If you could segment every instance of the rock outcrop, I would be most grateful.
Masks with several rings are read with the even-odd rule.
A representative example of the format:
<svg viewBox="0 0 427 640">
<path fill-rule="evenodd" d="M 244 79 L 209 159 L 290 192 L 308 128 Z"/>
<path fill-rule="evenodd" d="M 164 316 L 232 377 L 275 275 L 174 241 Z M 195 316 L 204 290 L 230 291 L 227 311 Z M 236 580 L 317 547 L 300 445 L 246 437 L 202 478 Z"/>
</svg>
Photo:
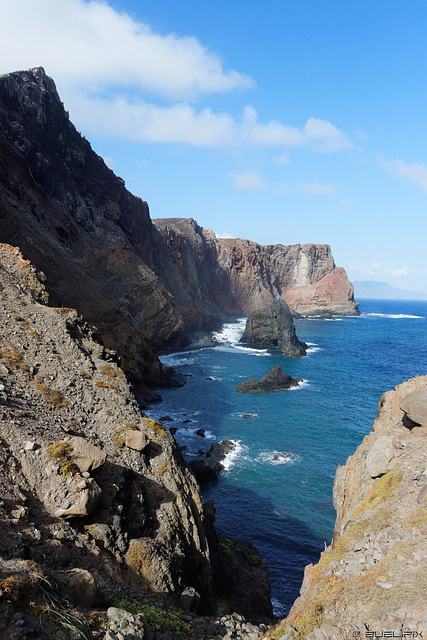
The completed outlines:
<svg viewBox="0 0 427 640">
<path fill-rule="evenodd" d="M 280 299 L 271 303 L 267 308 L 254 311 L 250 314 L 247 320 L 244 332 L 239 342 L 257 345 L 275 346 L 286 356 L 301 357 L 306 355 L 307 348 L 306 344 L 298 340 L 291 312 L 287 304 L 284 300 Z"/>
<path fill-rule="evenodd" d="M 407 381 L 382 395 L 373 429 L 343 467 L 337 467 L 333 495 L 337 516 L 332 544 L 322 554 L 318 564 L 306 567 L 301 593 L 282 625 L 282 631 L 289 640 L 294 637 L 315 640 L 323 638 L 347 638 L 349 633 L 362 637 L 411 635 L 415 637 L 427 632 L 427 509 L 427 427 L 423 423 L 427 392 L 427 375 Z M 416 422 L 407 423 L 405 411 L 417 410 Z"/>
<path fill-rule="evenodd" d="M 266 374 L 260 379 L 250 379 L 239 384 L 235 389 L 236 391 L 244 393 L 262 393 L 279 390 L 283 390 L 298 386 L 303 380 L 299 378 L 293 378 L 288 374 L 278 365 L 276 365 Z"/>
<path fill-rule="evenodd" d="M 93 329 L 71 308 L 48 306 L 46 293 L 37 271 L 15 248 L 2 244 L 0 248 L 0 287 L 2 302 L 0 310 L 0 561 L 23 557 L 54 571 L 65 563 L 89 571 L 100 585 L 134 589 L 137 593 L 154 594 L 158 600 L 203 613 L 213 613 L 217 605 L 230 609 L 229 596 L 223 577 L 227 559 L 221 551 L 213 524 L 214 510 L 205 508 L 195 477 L 188 468 L 173 437 L 163 425 L 143 415 L 114 353 L 103 346 Z M 250 614 L 245 601 L 255 594 L 233 594 L 233 609 L 241 598 L 242 614 Z M 272 612 L 265 609 L 259 615 Z"/>
<path fill-rule="evenodd" d="M 213 443 L 210 448 L 202 458 L 200 459 L 190 461 L 189 465 L 198 481 L 203 483 L 215 481 L 221 472 L 225 469 L 224 465 L 222 464 L 228 454 L 235 450 L 236 446 L 234 442 L 230 441 L 223 441 L 218 443 Z"/>
</svg>

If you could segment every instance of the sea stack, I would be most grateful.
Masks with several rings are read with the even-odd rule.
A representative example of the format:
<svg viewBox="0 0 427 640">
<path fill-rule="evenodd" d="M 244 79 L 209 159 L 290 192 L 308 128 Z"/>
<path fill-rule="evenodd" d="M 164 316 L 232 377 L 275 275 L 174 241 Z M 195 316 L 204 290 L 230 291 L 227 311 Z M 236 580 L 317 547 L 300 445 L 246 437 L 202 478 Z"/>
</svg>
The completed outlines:
<svg viewBox="0 0 427 640">
<path fill-rule="evenodd" d="M 299 340 L 296 335 L 295 327 L 290 309 L 287 303 L 281 299 L 273 301 L 266 309 L 260 309 L 255 311 L 250 314 L 246 322 L 246 326 L 240 342 L 256 345 L 275 346 L 286 356 L 301 357 L 306 355 L 307 345 Z"/>
</svg>

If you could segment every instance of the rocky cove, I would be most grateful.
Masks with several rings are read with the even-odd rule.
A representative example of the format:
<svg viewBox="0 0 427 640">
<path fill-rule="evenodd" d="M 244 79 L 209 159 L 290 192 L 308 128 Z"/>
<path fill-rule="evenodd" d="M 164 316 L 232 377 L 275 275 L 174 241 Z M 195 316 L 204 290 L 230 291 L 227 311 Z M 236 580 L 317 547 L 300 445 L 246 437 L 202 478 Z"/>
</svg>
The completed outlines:
<svg viewBox="0 0 427 640">
<path fill-rule="evenodd" d="M 415 389 L 425 390 L 425 378 L 407 383 L 381 401 L 378 423 L 352 459 L 338 471 L 334 492 L 338 518 L 333 544 L 315 568 L 307 569 L 301 595 L 283 625 L 267 631 L 271 622 L 270 588 L 266 563 L 251 544 L 216 535 L 214 505 L 203 500 L 196 481 L 166 425 L 141 413 L 141 405 L 157 399 L 150 387 L 184 385 L 185 377 L 160 362 L 155 349 L 172 351 L 187 346 L 193 332 L 213 329 L 228 317 L 268 307 L 275 300 L 284 299 L 296 315 L 359 314 L 345 271 L 335 266 L 329 245 L 262 246 L 247 240 L 220 240 L 189 218 L 151 220 L 147 204 L 130 194 L 70 123 L 54 85 L 41 68 L 0 76 L 0 228 L 1 358 L 0 362 L 1 460 L 1 638 L 47 637 L 60 628 L 64 618 L 74 625 L 75 637 L 123 638 L 162 637 L 229 638 L 288 637 L 344 637 L 349 629 L 399 628 L 422 629 L 425 623 L 423 450 L 425 426 L 404 424 L 399 403 Z M 372 476 L 365 461 L 373 448 L 386 461 L 380 474 Z M 388 440 L 376 445 L 378 431 Z M 369 594 L 369 607 L 361 594 Z"/>
</svg>

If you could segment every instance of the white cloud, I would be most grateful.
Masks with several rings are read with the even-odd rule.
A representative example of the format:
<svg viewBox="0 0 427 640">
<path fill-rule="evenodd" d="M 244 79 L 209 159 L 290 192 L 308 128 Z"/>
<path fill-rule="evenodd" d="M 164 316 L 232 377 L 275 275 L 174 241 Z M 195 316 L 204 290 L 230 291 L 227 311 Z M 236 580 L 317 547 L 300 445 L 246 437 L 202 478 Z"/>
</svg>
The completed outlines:
<svg viewBox="0 0 427 640">
<path fill-rule="evenodd" d="M 226 68 L 218 55 L 208 50 L 194 37 L 155 33 L 148 24 L 137 21 L 125 13 L 120 13 L 101 0 L 15 0 L 11 2 L 1 1 L 2 37 L 0 41 L 0 73 L 42 65 L 48 74 L 53 77 L 72 120 L 87 135 L 113 136 L 138 142 L 162 143 L 182 143 L 210 148 L 246 148 L 253 147 L 276 148 L 281 153 L 274 160 L 283 164 L 289 163 L 287 149 L 306 148 L 316 152 L 330 153 L 353 149 L 354 145 L 346 134 L 327 121 L 310 117 L 302 127 L 287 125 L 275 119 L 260 123 L 256 109 L 247 105 L 240 117 L 224 112 L 216 112 L 209 108 L 197 109 L 192 104 L 196 99 L 210 94 L 252 88 L 255 83 L 248 75 Z"/>
<path fill-rule="evenodd" d="M 379 276 L 397 277 L 410 276 L 409 266 L 405 265 L 401 267 L 387 267 L 381 261 L 373 260 L 370 264 L 356 263 L 350 265 L 349 269 L 360 274 L 361 275 L 369 277 L 381 277 Z"/>
<path fill-rule="evenodd" d="M 217 233 L 215 234 L 217 238 L 222 239 L 233 239 L 235 236 L 233 234 L 226 232 L 224 233 L 219 234 Z"/>
<path fill-rule="evenodd" d="M 3 72 L 43 65 L 48 73 L 53 76 L 60 86 L 70 85 L 83 86 L 92 91 L 110 87 L 132 85 L 168 98 L 187 99 L 206 94 L 253 86 L 254 82 L 250 77 L 234 70 L 225 70 L 219 57 L 205 48 L 196 38 L 172 34 L 161 35 L 152 31 L 149 25 L 136 21 L 126 14 L 117 12 L 105 2 L 94 0 L 15 0 L 11 3 L 2 2 L 2 37 L 0 43 L 0 59 Z"/>
<path fill-rule="evenodd" d="M 250 171 L 239 174 L 230 173 L 229 176 L 233 181 L 234 187 L 240 190 L 264 190 L 268 189 L 268 186 L 259 175 L 254 171 Z"/>
<path fill-rule="evenodd" d="M 380 154 L 377 159 L 380 166 L 389 172 L 397 176 L 407 178 L 426 192 L 427 192 L 427 165 L 422 163 L 409 165 L 404 163 L 403 161 L 399 159 L 392 161 L 388 160 Z"/>
<path fill-rule="evenodd" d="M 338 205 L 341 210 L 345 211 L 349 211 L 355 208 L 355 204 L 353 202 L 346 200 L 341 200 Z"/>
<path fill-rule="evenodd" d="M 323 185 L 317 182 L 313 183 L 302 182 L 298 185 L 300 193 L 309 195 L 322 196 L 334 196 L 338 194 L 337 189 L 329 185 Z"/>
<path fill-rule="evenodd" d="M 278 156 L 273 156 L 273 161 L 279 164 L 288 165 L 291 163 L 289 151 L 284 151 L 283 153 Z"/>
</svg>

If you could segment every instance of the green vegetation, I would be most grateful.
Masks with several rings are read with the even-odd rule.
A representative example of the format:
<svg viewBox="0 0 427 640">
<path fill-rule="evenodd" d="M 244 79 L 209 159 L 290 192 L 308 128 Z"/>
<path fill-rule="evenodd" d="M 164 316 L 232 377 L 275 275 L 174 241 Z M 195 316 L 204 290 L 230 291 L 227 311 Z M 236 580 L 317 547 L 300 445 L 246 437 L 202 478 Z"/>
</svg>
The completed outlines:
<svg viewBox="0 0 427 640">
<path fill-rule="evenodd" d="M 235 554 L 235 542 L 231 539 L 227 537 L 225 537 L 223 542 L 220 543 L 219 546 L 220 551 L 231 561 L 234 562 L 236 561 Z"/>
<path fill-rule="evenodd" d="M 352 516 L 357 518 L 367 510 L 369 509 L 373 509 L 381 503 L 386 502 L 390 502 L 397 498 L 397 495 L 402 483 L 403 474 L 395 471 L 390 471 L 377 480 L 371 491 L 358 508 L 354 512 Z"/>
<path fill-rule="evenodd" d="M 104 590 L 103 593 L 108 605 L 123 609 L 135 615 L 141 613 L 144 615 L 148 625 L 158 631 L 168 631 L 172 633 L 180 635 L 189 632 L 190 626 L 182 620 L 182 613 L 178 611 L 166 611 L 156 606 L 120 598 L 116 593 L 110 590 Z"/>
<path fill-rule="evenodd" d="M 166 434 L 166 430 L 164 426 L 160 423 L 156 421 L 149 418 L 142 418 L 142 424 L 151 431 L 159 437 L 164 438 Z"/>
<path fill-rule="evenodd" d="M 260 556 L 255 554 L 249 556 L 248 559 L 249 564 L 255 567 L 256 567 L 260 566 L 262 561 Z"/>
</svg>

